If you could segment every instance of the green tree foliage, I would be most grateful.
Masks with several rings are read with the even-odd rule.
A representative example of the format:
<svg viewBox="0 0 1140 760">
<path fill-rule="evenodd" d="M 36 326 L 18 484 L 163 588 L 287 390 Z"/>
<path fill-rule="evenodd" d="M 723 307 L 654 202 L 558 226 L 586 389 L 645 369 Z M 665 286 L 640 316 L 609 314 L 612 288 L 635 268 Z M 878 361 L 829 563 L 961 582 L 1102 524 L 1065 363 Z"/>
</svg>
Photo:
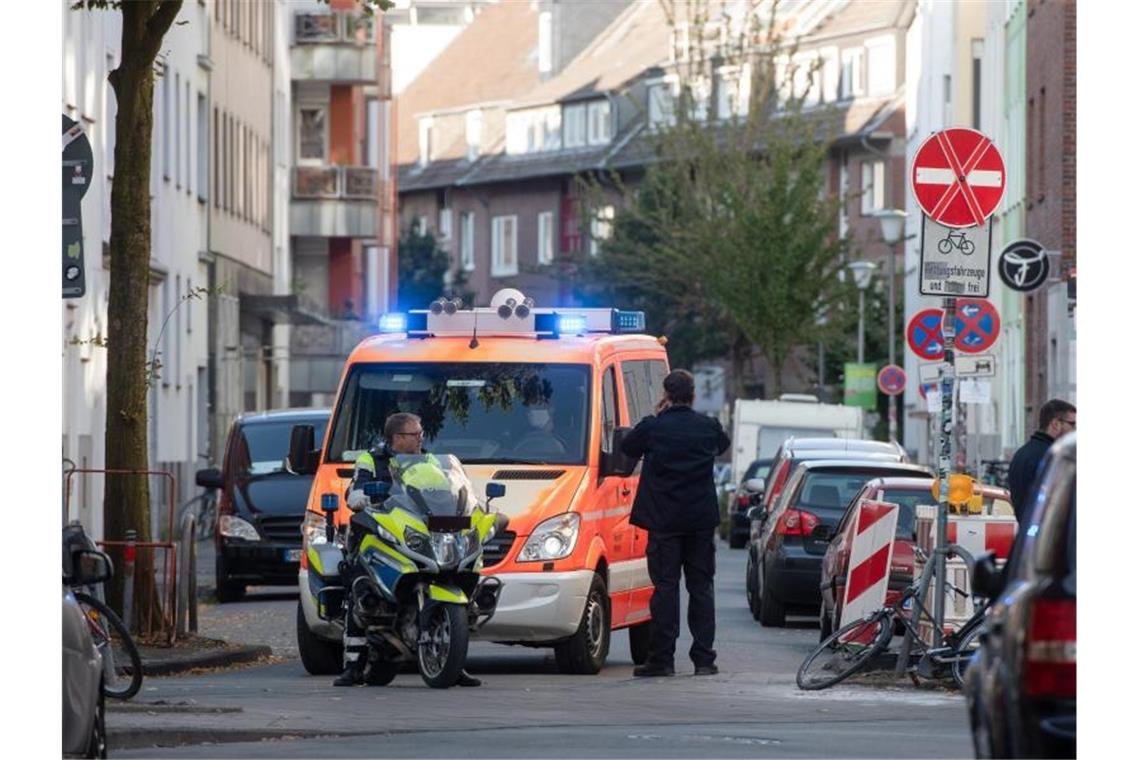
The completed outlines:
<svg viewBox="0 0 1140 760">
<path fill-rule="evenodd" d="M 830 109 L 803 110 L 804 95 L 819 66 L 798 73 L 788 64 L 796 48 L 778 36 L 777 7 L 766 3 L 725 4 L 711 0 L 661 1 L 674 28 L 701 29 L 715 18 L 730 31 L 727 40 L 710 46 L 700 35 L 689 33 L 690 51 L 676 73 L 681 84 L 672 102 L 672 124 L 659 126 L 644 139 L 650 163 L 638 186 L 630 188 L 617 176 L 602 178 L 624 191 L 624 203 L 615 218 L 612 237 L 602 242 L 600 256 L 581 267 L 579 287 L 587 296 L 600 291 L 645 308 L 650 326 L 659 326 L 669 337 L 673 363 L 730 353 L 737 371 L 734 380 L 738 393 L 742 385 L 741 370 L 752 348 L 763 355 L 772 371 L 775 394 L 781 391 L 781 372 L 795 349 L 831 338 L 836 325 L 848 317 L 854 289 L 840 280 L 843 245 L 836 237 L 837 200 L 827 190 L 828 149 L 836 116 Z M 748 105 L 730 118 L 717 120 L 712 95 L 713 71 L 739 66 L 750 83 L 737 91 Z M 598 177 L 584 177 L 586 206 L 598 206 L 603 183 Z M 732 4 L 738 16 L 716 16 Z"/>
<path fill-rule="evenodd" d="M 461 269 L 451 283 L 447 282 L 447 274 L 451 264 L 450 254 L 440 248 L 436 239 L 430 230 L 420 231 L 418 224 L 414 224 L 400 238 L 397 251 L 398 271 L 398 287 L 397 300 L 398 308 L 404 310 L 426 308 L 430 302 L 441 296 L 461 299 L 466 305 L 472 305 L 473 294 L 466 290 L 467 276 Z"/>
</svg>

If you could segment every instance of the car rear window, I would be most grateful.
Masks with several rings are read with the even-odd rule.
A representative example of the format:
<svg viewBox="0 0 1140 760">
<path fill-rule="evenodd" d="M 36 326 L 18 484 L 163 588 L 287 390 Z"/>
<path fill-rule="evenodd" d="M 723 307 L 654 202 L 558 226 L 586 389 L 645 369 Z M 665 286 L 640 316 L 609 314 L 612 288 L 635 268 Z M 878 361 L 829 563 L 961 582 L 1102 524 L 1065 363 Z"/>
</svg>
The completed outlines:
<svg viewBox="0 0 1140 760">
<path fill-rule="evenodd" d="M 879 472 L 831 472 L 822 471 L 807 473 L 799 489 L 799 494 L 796 502 L 800 507 L 813 508 L 843 509 L 854 499 L 868 481 L 883 474 Z"/>
</svg>

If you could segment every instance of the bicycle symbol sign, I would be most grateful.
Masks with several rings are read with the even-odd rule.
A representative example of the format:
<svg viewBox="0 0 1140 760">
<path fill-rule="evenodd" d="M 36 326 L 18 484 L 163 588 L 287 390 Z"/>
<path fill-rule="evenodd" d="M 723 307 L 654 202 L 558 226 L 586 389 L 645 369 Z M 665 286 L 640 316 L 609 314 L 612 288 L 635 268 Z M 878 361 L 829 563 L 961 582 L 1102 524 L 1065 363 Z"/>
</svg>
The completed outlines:
<svg viewBox="0 0 1140 760">
<path fill-rule="evenodd" d="M 990 276 L 990 255 L 992 223 L 981 226 L 956 229 L 941 225 L 925 215 L 922 219 L 920 253 L 920 293 L 927 295 L 945 296 L 984 297 L 988 295 Z"/>
<path fill-rule="evenodd" d="M 980 299 L 962 299 L 957 302 L 955 347 L 964 352 L 975 353 L 986 350 L 995 343 L 1000 332 L 1001 326 L 1000 316 L 997 310 L 990 302 Z"/>
</svg>

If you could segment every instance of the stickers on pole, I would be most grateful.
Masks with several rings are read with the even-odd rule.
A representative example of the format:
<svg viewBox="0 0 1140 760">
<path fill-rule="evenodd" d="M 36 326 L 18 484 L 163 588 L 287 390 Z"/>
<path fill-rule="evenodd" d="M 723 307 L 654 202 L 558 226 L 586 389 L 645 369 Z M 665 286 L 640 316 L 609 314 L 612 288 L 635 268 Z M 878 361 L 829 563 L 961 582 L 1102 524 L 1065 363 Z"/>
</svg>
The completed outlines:
<svg viewBox="0 0 1140 760">
<path fill-rule="evenodd" d="M 993 214 L 1002 198 L 1007 178 L 1003 158 L 993 142 L 979 131 L 966 128 L 949 128 L 931 135 L 917 150 L 911 168 L 911 185 L 916 200 L 926 215 L 945 227 L 959 228 L 980 226 Z"/>
<path fill-rule="evenodd" d="M 989 295 L 992 224 L 958 229 L 944 226 L 924 215 L 921 228 L 919 293 L 926 295 L 947 296 L 985 297 Z"/>
<path fill-rule="evenodd" d="M 1012 242 L 1004 248 L 998 259 L 998 274 L 1003 283 L 1012 290 L 1020 292 L 1031 292 L 1041 287 L 1047 281 L 1050 271 L 1049 259 L 1044 247 L 1032 240 L 1025 239 Z"/>
</svg>

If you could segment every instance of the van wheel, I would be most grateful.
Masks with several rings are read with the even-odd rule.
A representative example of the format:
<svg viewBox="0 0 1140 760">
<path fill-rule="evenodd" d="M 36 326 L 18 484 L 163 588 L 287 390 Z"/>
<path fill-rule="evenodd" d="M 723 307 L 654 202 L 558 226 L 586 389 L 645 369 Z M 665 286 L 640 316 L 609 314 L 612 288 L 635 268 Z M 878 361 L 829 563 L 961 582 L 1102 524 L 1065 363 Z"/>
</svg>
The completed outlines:
<svg viewBox="0 0 1140 760">
<path fill-rule="evenodd" d="M 640 665 L 645 663 L 648 659 L 651 636 L 650 633 L 651 625 L 651 621 L 632 626 L 627 629 L 629 634 L 631 659 L 635 665 Z"/>
<path fill-rule="evenodd" d="M 229 581 L 222 558 L 218 556 L 215 561 L 215 589 L 217 598 L 220 603 L 229 603 L 238 601 L 244 596 L 246 588 L 244 584 Z"/>
<path fill-rule="evenodd" d="M 343 672 L 343 649 L 341 644 L 327 641 L 315 635 L 309 630 L 300 601 L 297 607 L 297 639 L 300 656 L 303 665 L 308 673 L 312 675 L 334 675 Z"/>
<path fill-rule="evenodd" d="M 603 666 L 608 655 L 611 623 L 609 598 L 605 583 L 601 576 L 595 572 L 593 577 L 577 632 L 567 640 L 557 643 L 554 648 L 557 665 L 560 673 L 590 675 L 597 674 Z"/>
<path fill-rule="evenodd" d="M 107 758 L 107 740 L 105 716 L 105 699 L 102 681 L 100 681 L 97 704 L 92 727 L 92 732 L 85 755 L 88 758 Z"/>
<path fill-rule="evenodd" d="M 759 606 L 760 610 L 759 621 L 763 627 L 784 627 L 786 620 L 786 613 L 783 604 L 774 597 L 767 583 L 761 583 Z M 762 577 L 763 572 L 761 567 L 758 577 Z"/>
</svg>

